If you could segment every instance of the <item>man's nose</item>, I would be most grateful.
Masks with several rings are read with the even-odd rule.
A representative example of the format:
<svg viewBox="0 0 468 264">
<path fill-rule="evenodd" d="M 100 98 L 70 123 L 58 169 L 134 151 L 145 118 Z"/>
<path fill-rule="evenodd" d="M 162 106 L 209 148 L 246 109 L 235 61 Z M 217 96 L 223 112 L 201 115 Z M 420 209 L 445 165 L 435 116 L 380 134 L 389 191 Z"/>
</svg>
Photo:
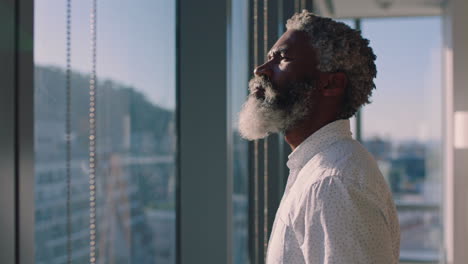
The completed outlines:
<svg viewBox="0 0 468 264">
<path fill-rule="evenodd" d="M 269 63 L 267 62 L 262 65 L 258 66 L 254 69 L 254 75 L 259 76 L 257 77 L 264 76 L 270 78 L 271 78 L 271 74 L 272 74 Z"/>
</svg>

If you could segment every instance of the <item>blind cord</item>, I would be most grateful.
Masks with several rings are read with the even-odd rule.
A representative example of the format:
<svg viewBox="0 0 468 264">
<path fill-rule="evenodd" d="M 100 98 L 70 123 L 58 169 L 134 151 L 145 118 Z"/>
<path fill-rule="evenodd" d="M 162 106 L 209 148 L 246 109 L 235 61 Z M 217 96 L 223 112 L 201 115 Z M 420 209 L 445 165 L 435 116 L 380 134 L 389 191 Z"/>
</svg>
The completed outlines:
<svg viewBox="0 0 468 264">
<path fill-rule="evenodd" d="M 263 159 L 264 165 L 264 256 L 266 259 L 266 255 L 268 246 L 268 136 L 263 140 L 264 146 L 264 161 Z M 264 8 L 263 12 L 264 28 L 263 33 L 264 54 L 265 54 L 264 58 L 267 58 L 268 48 L 268 0 L 264 0 Z"/>
<path fill-rule="evenodd" d="M 71 210 L 71 0 L 67 0 L 66 5 L 66 93 L 66 112 L 65 122 L 66 144 L 66 232 L 67 236 L 66 237 L 67 263 L 70 264 L 72 263 L 72 238 L 71 240 L 72 233 Z"/>
<path fill-rule="evenodd" d="M 258 174 L 259 166 L 258 147 L 260 141 L 256 140 L 254 142 L 254 254 L 255 258 L 254 263 L 259 264 L 259 245 L 260 247 L 259 238 L 259 182 L 259 172 Z M 258 67 L 258 0 L 254 0 L 253 5 L 253 42 L 253 61 L 254 67 Z"/>
<path fill-rule="evenodd" d="M 92 264 L 96 263 L 97 258 L 96 251 L 96 197 L 96 84 L 96 43 L 97 35 L 96 37 L 97 14 L 97 0 L 92 0 L 92 4 L 90 16 L 91 54 L 91 70 L 89 86 L 89 192 L 90 190 L 89 196 L 90 220 L 89 224 L 90 240 L 90 249 L 89 262 Z"/>
</svg>

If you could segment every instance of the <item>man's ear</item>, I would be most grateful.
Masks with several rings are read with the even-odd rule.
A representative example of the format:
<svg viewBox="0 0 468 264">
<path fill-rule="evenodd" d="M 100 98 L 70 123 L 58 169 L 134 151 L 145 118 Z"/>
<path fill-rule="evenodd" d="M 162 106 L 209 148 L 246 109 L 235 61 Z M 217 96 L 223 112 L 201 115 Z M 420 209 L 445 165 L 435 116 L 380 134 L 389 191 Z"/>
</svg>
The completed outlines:
<svg viewBox="0 0 468 264">
<path fill-rule="evenodd" d="M 322 95 L 325 96 L 340 96 L 344 95 L 346 87 L 347 87 L 347 79 L 346 75 L 342 72 L 337 72 L 335 73 L 322 73 L 319 80 L 319 87 Z"/>
</svg>

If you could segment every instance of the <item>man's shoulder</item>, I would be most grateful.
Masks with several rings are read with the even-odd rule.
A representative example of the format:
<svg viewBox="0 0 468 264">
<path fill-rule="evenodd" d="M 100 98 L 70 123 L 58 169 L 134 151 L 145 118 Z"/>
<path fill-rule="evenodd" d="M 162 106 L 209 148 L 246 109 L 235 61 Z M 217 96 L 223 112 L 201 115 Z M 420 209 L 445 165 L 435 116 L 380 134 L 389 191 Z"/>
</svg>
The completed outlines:
<svg viewBox="0 0 468 264">
<path fill-rule="evenodd" d="M 385 180 L 379 170 L 375 160 L 369 158 L 365 155 L 370 155 L 359 143 L 353 142 L 342 142 L 349 145 L 344 149 L 347 151 L 338 155 L 334 154 L 335 150 L 329 149 L 318 154 L 312 159 L 309 162 L 298 175 L 297 183 L 289 193 L 295 193 L 290 198 L 288 203 L 291 209 L 291 218 L 295 220 L 295 215 L 299 214 L 304 207 L 311 206 L 315 206 L 319 203 L 333 204 L 336 200 L 341 200 L 352 195 L 357 199 L 363 199 L 379 208 L 383 208 L 387 206 L 387 202 L 391 199 L 391 193 Z"/>
<path fill-rule="evenodd" d="M 365 177 L 376 174 L 380 176 L 380 172 L 377 163 L 371 154 L 356 140 L 350 138 L 348 139 L 343 139 L 338 141 L 316 154 L 303 168 L 304 172 L 300 173 L 312 174 L 311 173 L 317 174 L 314 180 L 318 181 L 328 176 L 344 176 L 358 181 L 361 177 Z"/>
<path fill-rule="evenodd" d="M 315 155 L 303 168 L 298 176 L 298 180 L 297 193 L 298 197 L 304 196 L 308 193 L 321 188 L 317 188 L 318 185 L 327 186 L 331 188 L 337 187 L 338 182 L 340 188 L 348 189 L 352 189 L 356 191 L 371 192 L 390 193 L 384 178 L 379 169 L 377 163 L 370 153 L 357 141 L 352 139 L 345 139 L 334 144 Z"/>
</svg>

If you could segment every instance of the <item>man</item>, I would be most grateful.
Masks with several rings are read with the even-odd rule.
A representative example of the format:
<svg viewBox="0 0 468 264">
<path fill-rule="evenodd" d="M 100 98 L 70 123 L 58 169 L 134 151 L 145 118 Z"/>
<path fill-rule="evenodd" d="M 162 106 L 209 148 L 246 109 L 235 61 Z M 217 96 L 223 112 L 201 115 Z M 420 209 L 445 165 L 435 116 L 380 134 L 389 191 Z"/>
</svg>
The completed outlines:
<svg viewBox="0 0 468 264">
<path fill-rule="evenodd" d="M 367 103 L 375 86 L 373 80 L 376 75 L 375 56 L 367 40 L 362 38 L 359 32 L 342 23 L 318 16 L 304 10 L 287 21 L 287 30 L 274 45 L 268 54 L 268 60 L 254 70 L 255 76 L 249 84 L 250 94 L 239 115 L 239 128 L 242 136 L 250 140 L 263 138 L 272 133 L 282 132 L 293 151 L 290 155 L 287 163 L 290 173 L 283 197 L 276 215 L 269 243 L 266 259 L 266 264 L 315 264 L 398 263 L 400 234 L 398 220 L 391 193 L 373 158 L 360 143 L 352 139 L 349 120 L 361 106 Z"/>
</svg>

